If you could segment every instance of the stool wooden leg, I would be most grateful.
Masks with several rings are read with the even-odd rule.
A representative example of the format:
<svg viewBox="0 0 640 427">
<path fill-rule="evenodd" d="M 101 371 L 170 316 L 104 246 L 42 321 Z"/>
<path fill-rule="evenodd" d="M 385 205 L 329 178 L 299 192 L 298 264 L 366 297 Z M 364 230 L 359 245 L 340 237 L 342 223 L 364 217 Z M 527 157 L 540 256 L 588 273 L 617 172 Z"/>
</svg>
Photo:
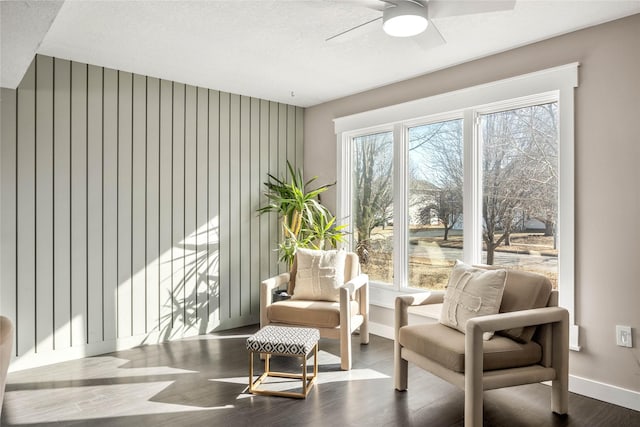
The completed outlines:
<svg viewBox="0 0 640 427">
<path fill-rule="evenodd" d="M 303 393 L 306 397 L 307 393 L 307 371 L 306 364 L 307 356 L 305 355 L 301 356 L 302 364 L 302 371 Z"/>
<path fill-rule="evenodd" d="M 313 375 L 314 373 L 314 378 L 317 378 L 318 372 L 318 345 L 317 342 L 314 348 L 314 368 Z"/>
<path fill-rule="evenodd" d="M 251 350 L 249 353 L 249 392 L 253 392 L 253 353 Z"/>
<path fill-rule="evenodd" d="M 264 366 L 265 364 L 265 373 L 267 373 L 267 376 L 270 371 L 270 360 L 271 354 L 267 353 L 269 354 L 266 354 L 265 361 Z"/>
</svg>

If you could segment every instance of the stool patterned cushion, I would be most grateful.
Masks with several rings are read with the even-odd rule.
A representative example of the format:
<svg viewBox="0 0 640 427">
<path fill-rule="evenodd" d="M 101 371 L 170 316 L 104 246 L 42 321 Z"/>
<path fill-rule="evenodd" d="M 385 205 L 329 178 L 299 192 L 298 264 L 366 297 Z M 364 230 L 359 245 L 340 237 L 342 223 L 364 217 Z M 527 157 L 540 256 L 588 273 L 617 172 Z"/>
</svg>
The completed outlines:
<svg viewBox="0 0 640 427">
<path fill-rule="evenodd" d="M 304 356 L 308 354 L 317 343 L 320 337 L 319 330 L 311 328 L 284 327 L 268 325 L 247 339 L 246 344 L 247 349 L 254 352 L 271 353 L 276 353 L 284 355 L 293 355 Z"/>
</svg>

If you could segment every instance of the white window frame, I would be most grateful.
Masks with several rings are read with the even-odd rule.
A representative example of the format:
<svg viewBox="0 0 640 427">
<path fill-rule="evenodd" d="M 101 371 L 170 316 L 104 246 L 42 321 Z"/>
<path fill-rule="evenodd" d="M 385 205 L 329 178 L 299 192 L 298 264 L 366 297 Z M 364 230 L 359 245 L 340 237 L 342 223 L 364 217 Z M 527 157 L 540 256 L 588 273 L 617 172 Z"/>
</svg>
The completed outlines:
<svg viewBox="0 0 640 427">
<path fill-rule="evenodd" d="M 382 108 L 335 119 L 334 123 L 337 139 L 337 218 L 350 225 L 352 179 L 351 178 L 352 142 L 355 137 L 386 131 L 393 131 L 394 149 L 394 248 L 406 248 L 394 251 L 394 277 L 393 286 L 371 283 L 371 304 L 393 309 L 396 295 L 421 291 L 407 286 L 407 245 L 408 241 L 406 172 L 408 159 L 408 128 L 416 125 L 462 117 L 464 121 L 464 221 L 465 227 L 463 257 L 465 262 L 481 263 L 482 233 L 481 217 L 473 214 L 481 211 L 481 152 L 479 133 L 479 115 L 557 100 L 559 121 L 558 244 L 559 252 L 558 275 L 560 294 L 560 305 L 568 309 L 570 316 L 570 349 L 579 351 L 579 328 L 575 321 L 574 194 L 574 90 L 578 85 L 578 62 L 566 65 Z"/>
</svg>

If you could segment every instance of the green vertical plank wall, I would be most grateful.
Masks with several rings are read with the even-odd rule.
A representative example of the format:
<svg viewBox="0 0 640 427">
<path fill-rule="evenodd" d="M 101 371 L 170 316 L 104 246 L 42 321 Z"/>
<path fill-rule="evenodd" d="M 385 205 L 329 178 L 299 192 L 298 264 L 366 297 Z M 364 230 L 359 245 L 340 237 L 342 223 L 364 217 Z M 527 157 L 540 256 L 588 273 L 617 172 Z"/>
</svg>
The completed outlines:
<svg viewBox="0 0 640 427">
<path fill-rule="evenodd" d="M 133 77 L 132 100 L 132 146 L 131 157 L 132 161 L 131 174 L 132 183 L 131 204 L 132 260 L 131 264 L 132 274 L 131 310 L 132 314 L 132 335 L 137 336 L 146 332 L 146 242 L 146 147 L 147 143 L 146 112 L 146 77 L 134 73 Z"/>
<path fill-rule="evenodd" d="M 36 184 L 35 163 L 36 159 L 35 134 L 35 96 L 36 68 L 33 64 L 24 76 L 23 82 L 28 89 L 18 91 L 17 108 L 17 127 L 16 144 L 17 148 L 16 169 L 16 185 L 17 189 L 16 200 L 16 231 L 17 235 L 16 248 L 16 275 L 17 303 L 15 324 L 29 333 L 22 335 L 17 334 L 16 345 L 18 353 L 30 354 L 36 351 L 36 319 L 37 307 L 35 294 L 36 290 L 35 260 L 36 252 L 36 223 L 35 219 L 36 205 Z"/>
<path fill-rule="evenodd" d="M 196 179 L 197 171 L 196 155 L 197 145 L 196 137 L 197 125 L 197 88 L 187 85 L 185 89 L 184 158 L 184 238 L 182 243 L 184 254 L 185 265 L 184 277 L 185 289 L 184 293 L 185 323 L 193 328 L 198 324 L 197 313 L 196 283 L 197 275 L 196 255 L 197 235 L 196 217 L 197 209 L 197 183 Z"/>
<path fill-rule="evenodd" d="M 275 215 L 257 216 L 256 209 L 265 203 L 263 184 L 269 174 L 282 175 L 287 160 L 299 164 L 302 151 L 302 108 L 80 63 L 37 55 L 17 90 L 2 89 L 1 192 L 2 235 L 0 309 L 16 326 L 12 370 L 169 339 L 257 323 L 259 319 L 259 282 L 280 269 L 275 252 L 280 233 Z"/>
<path fill-rule="evenodd" d="M 146 230 L 146 261 L 145 265 L 146 273 L 146 296 L 145 300 L 146 306 L 146 333 L 158 331 L 160 327 L 160 266 L 159 261 L 161 252 L 159 244 L 160 236 L 159 210 L 160 202 L 159 178 L 160 170 L 160 80 L 153 78 L 148 78 L 146 82 L 147 89 L 146 128 L 146 188 L 145 192 Z"/>
<path fill-rule="evenodd" d="M 36 126 L 35 145 L 36 209 L 35 215 L 36 221 L 36 254 L 35 258 L 36 266 L 36 350 L 49 351 L 53 349 L 53 307 L 51 303 L 53 299 L 53 285 L 54 273 L 53 256 L 54 252 L 53 241 L 54 237 L 53 226 L 53 57 L 38 57 L 36 67 Z"/>
<path fill-rule="evenodd" d="M 132 170 L 133 166 L 132 159 L 133 148 L 132 143 L 132 119 L 133 111 L 132 100 L 133 86 L 131 73 L 118 72 L 118 141 L 117 145 L 118 157 L 118 219 L 117 223 L 118 247 L 117 259 L 118 269 L 118 285 L 116 289 L 117 299 L 117 317 L 118 325 L 117 334 L 118 338 L 124 338 L 132 336 L 132 284 L 133 280 L 132 267 Z"/>
<path fill-rule="evenodd" d="M 87 79 L 87 199 L 87 291 L 88 343 L 100 342 L 104 339 L 103 328 L 103 258 L 102 254 L 103 244 L 103 207 L 102 203 L 103 183 L 103 91 L 103 68 L 89 65 Z"/>
<path fill-rule="evenodd" d="M 105 341 L 115 340 L 117 335 L 117 300 L 118 278 L 118 236 L 117 232 L 118 226 L 118 71 L 111 69 L 104 69 L 103 80 L 103 139 L 102 143 L 103 149 L 102 156 L 103 176 L 102 198 L 103 214 L 103 228 L 102 232 L 103 244 L 102 250 L 103 260 L 103 332 Z"/>
<path fill-rule="evenodd" d="M 54 346 L 57 351 L 71 347 L 71 303 L 70 299 L 71 289 L 71 216 L 70 208 L 71 204 L 71 135 L 70 131 L 71 115 L 71 97 L 70 84 L 71 62 L 64 60 L 54 59 L 54 129 L 53 133 L 54 149 L 53 181 L 54 207 L 54 270 L 53 299 L 52 303 L 54 310 Z"/>
</svg>

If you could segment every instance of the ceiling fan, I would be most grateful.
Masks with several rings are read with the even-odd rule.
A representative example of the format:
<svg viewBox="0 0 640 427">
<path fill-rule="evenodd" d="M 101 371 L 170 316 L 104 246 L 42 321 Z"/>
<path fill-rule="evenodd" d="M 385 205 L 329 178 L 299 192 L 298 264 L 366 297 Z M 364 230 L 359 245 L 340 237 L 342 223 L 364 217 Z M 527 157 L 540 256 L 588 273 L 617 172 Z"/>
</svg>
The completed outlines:
<svg viewBox="0 0 640 427">
<path fill-rule="evenodd" d="M 327 38 L 326 41 L 330 41 L 343 38 L 348 34 L 364 27 L 370 29 L 382 22 L 382 28 L 388 35 L 396 37 L 410 37 L 420 35 L 416 40 L 425 47 L 429 47 L 445 43 L 444 39 L 431 19 L 438 18 L 483 13 L 514 9 L 515 0 L 495 0 L 491 1 L 479 0 L 364 0 L 357 0 L 362 6 L 380 11 L 382 15 L 376 18 L 360 24 Z"/>
</svg>

